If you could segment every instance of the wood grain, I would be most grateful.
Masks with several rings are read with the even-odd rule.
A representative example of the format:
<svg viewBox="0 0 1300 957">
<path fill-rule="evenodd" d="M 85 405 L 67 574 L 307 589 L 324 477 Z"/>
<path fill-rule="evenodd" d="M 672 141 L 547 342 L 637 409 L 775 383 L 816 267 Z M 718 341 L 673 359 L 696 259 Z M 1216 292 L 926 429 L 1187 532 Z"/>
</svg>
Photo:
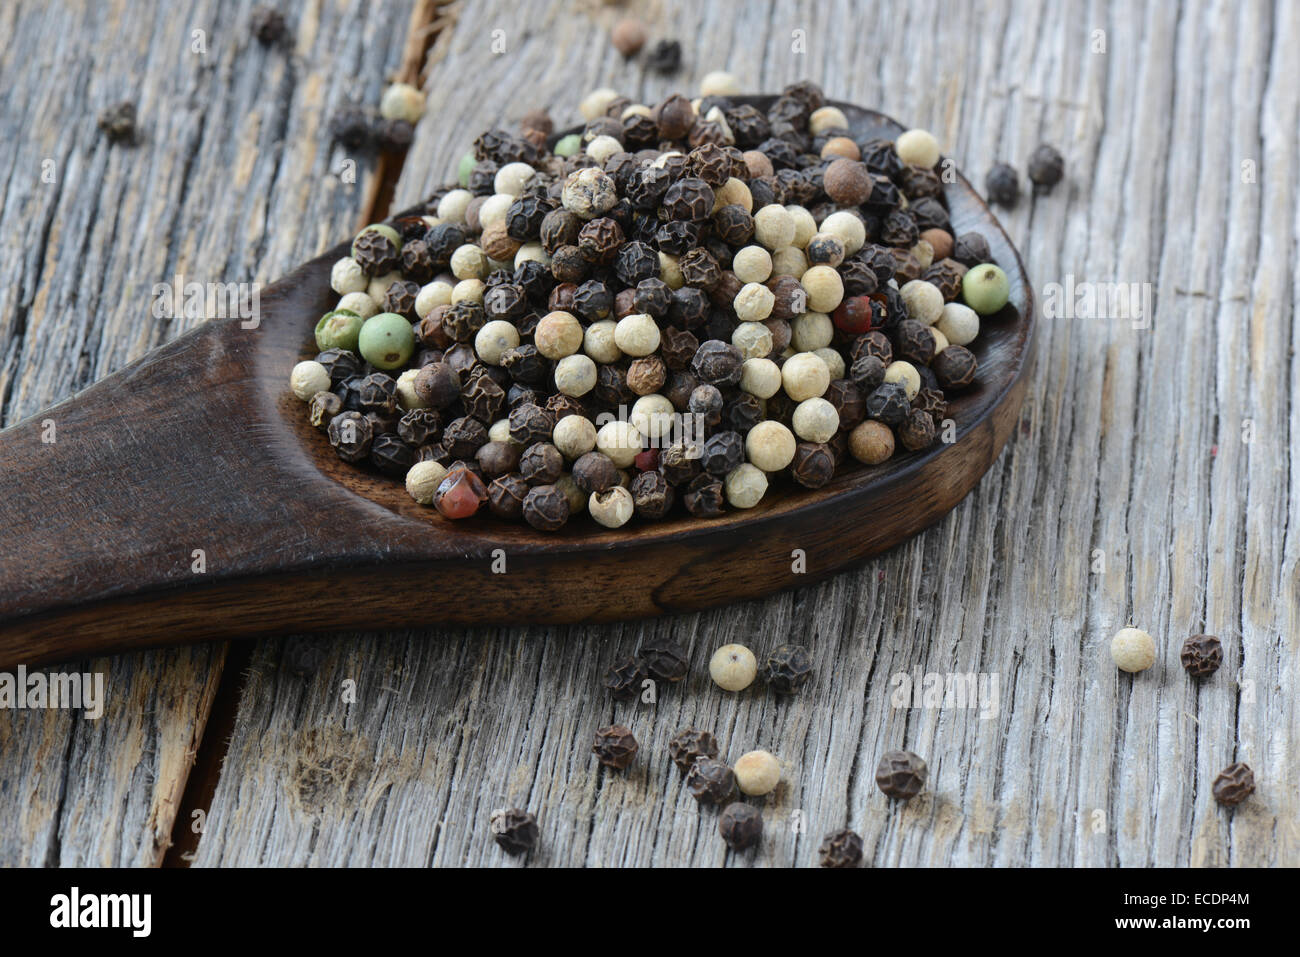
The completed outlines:
<svg viewBox="0 0 1300 957">
<path fill-rule="evenodd" d="M 823 832 L 847 824 L 862 832 L 873 865 L 1250 866 L 1300 864 L 1300 710 L 1294 693 L 1300 613 L 1295 512 L 1300 489 L 1294 459 L 1299 198 L 1294 179 L 1300 111 L 1300 12 L 1293 3 L 985 2 L 636 3 L 625 4 L 683 41 L 686 65 L 680 78 L 648 77 L 609 48 L 605 32 L 617 11 L 586 3 L 481 1 L 460 8 L 458 25 L 438 39 L 429 76 L 431 123 L 421 124 L 395 202 L 411 204 L 449 176 L 457 157 L 486 123 L 553 101 L 557 118 L 571 117 L 584 90 L 607 83 L 647 102 L 724 65 L 755 90 L 811 75 L 832 94 L 932 128 L 974 180 L 995 156 L 1021 162 L 1040 139 L 1057 143 L 1070 164 L 1066 183 L 1002 216 L 1039 288 L 1062 281 L 1152 283 L 1156 312 L 1148 330 L 1124 321 L 1043 316 L 1039 358 L 1016 438 L 975 492 L 942 523 L 863 569 L 773 599 L 640 624 L 403 632 L 327 640 L 327 661 L 306 680 L 282 667 L 291 639 L 259 644 L 196 864 L 810 865 Z M 710 814 L 700 814 L 665 758 L 666 740 L 688 722 L 714 729 L 728 757 L 766 746 L 782 757 L 786 782 L 766 804 L 767 840 L 755 856 L 724 855 Z M 52 824 L 68 772 L 56 760 L 70 736 L 59 730 L 20 742 L 44 762 L 12 764 L 16 741 L 0 740 L 5 817 L 25 826 L 0 838 L 0 862 L 59 859 L 28 845 L 138 841 L 141 818 L 85 814 L 74 833 Z M 799 699 L 780 702 L 757 687 L 736 696 L 717 691 L 704 672 L 712 648 L 736 639 L 760 651 L 796 639 L 813 648 L 817 678 Z M 693 675 L 649 705 L 611 704 L 599 690 L 604 667 L 654 636 L 690 644 Z M 1000 707 L 987 720 L 964 708 L 893 708 L 891 678 L 912 671 L 998 674 Z M 930 791 L 904 808 L 887 805 L 871 778 L 881 751 L 909 746 L 930 761 Z M 525 863 L 505 858 L 486 837 L 487 813 L 510 802 L 539 813 L 543 846 Z M 632 725 L 644 753 L 627 776 L 598 772 L 588 751 L 593 728 L 616 718 Z M 1157 667 L 1133 679 L 1116 673 L 1105 652 L 1110 633 L 1132 620 L 1158 637 Z M 1201 629 L 1220 634 L 1228 648 L 1223 670 L 1207 684 L 1191 685 L 1176 661 L 1181 638 Z M 65 336 L 22 364 L 52 391 L 24 412 L 58 398 L 81 347 Z M 1232 814 L 1213 805 L 1209 782 L 1232 759 L 1252 764 L 1260 791 Z M 30 272 L 11 241 L 32 219 L 3 221 L 5 276 Z M 12 282 L 0 286 L 5 347 L 14 345 Z M 15 784 L 44 810 L 19 818 Z M 88 344 L 87 357 L 118 344 L 114 336 Z M 61 313 L 75 330 L 86 324 L 85 311 Z M 12 6 L 0 11 L 0 30 L 20 19 Z M 806 54 L 793 52 L 794 30 L 806 31 Z M 493 53 L 493 30 L 505 31 L 506 53 Z"/>
<path fill-rule="evenodd" d="M 83 388 L 190 328 L 192 321 L 156 321 L 149 312 L 152 287 L 180 275 L 202 282 L 263 282 L 329 246 L 357 224 L 367 193 L 368 160 L 360 160 L 355 184 L 337 175 L 346 156 L 329 148 L 323 127 L 335 106 L 355 96 L 373 104 L 400 58 L 411 4 L 306 4 L 289 16 L 296 40 L 289 51 L 265 51 L 248 35 L 248 5 L 202 2 L 181 6 L 128 3 L 5 4 L 0 11 L 0 162 L 5 181 L 0 201 L 0 421 L 10 425 Z M 68 712 L 0 712 L 0 818 L 17 824 L 0 832 L 0 864 L 151 865 L 161 860 L 221 671 L 225 647 L 213 646 L 78 662 L 72 668 L 104 672 L 110 705 L 97 723 Z M 128 97 L 138 102 L 143 136 L 137 148 L 110 147 L 95 129 L 98 110 Z M 26 524 L 94 521 L 63 511 L 79 491 L 57 474 L 49 487 L 35 488 Z M 149 425 L 119 420 L 89 436 L 63 433 L 59 440 L 94 453 Z M 206 53 L 193 53 L 194 30 L 202 30 Z"/>
</svg>

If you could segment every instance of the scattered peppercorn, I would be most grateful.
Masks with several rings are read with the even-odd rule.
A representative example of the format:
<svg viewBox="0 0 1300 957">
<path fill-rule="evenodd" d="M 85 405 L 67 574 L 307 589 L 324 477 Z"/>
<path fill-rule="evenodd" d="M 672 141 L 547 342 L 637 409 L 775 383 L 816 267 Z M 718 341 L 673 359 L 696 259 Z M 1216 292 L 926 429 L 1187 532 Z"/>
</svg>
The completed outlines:
<svg viewBox="0 0 1300 957">
<path fill-rule="evenodd" d="M 732 769 L 712 756 L 701 755 L 695 758 L 686 771 L 685 788 L 701 804 L 719 805 L 729 801 L 735 796 L 737 788 L 736 776 Z"/>
<path fill-rule="evenodd" d="M 787 695 L 796 693 L 812 676 L 811 656 L 803 646 L 792 644 L 784 644 L 774 649 L 767 657 L 763 670 L 764 679 L 770 688 L 777 694 Z"/>
<path fill-rule="evenodd" d="M 490 817 L 490 829 L 497 844 L 510 855 L 525 854 L 536 845 L 539 835 L 539 830 L 535 816 L 527 811 L 512 808 L 494 810 Z"/>
<path fill-rule="evenodd" d="M 819 848 L 820 864 L 823 868 L 854 868 L 860 866 L 863 856 L 863 842 L 861 837 L 851 830 L 845 829 L 827 834 Z"/>
<path fill-rule="evenodd" d="M 1194 677 L 1200 679 L 1207 678 L 1215 674 L 1221 665 L 1223 657 L 1222 645 L 1218 637 L 1202 634 L 1190 636 L 1183 644 L 1180 654 L 1180 659 L 1185 670 Z"/>
<path fill-rule="evenodd" d="M 133 145 L 138 141 L 137 112 L 135 104 L 129 101 L 123 101 L 101 110 L 97 121 L 99 129 L 104 132 L 111 142 L 126 145 Z"/>
<path fill-rule="evenodd" d="M 250 27 L 253 34 L 262 46 L 276 46 L 284 44 L 290 38 L 287 23 L 283 14 L 279 11 L 266 6 L 256 6 L 250 14 Z"/>
<path fill-rule="evenodd" d="M 1064 176 L 1064 158 L 1055 148 L 1047 144 L 1041 144 L 1031 154 L 1028 163 L 1028 177 L 1042 192 L 1049 192 Z"/>
<path fill-rule="evenodd" d="M 1020 186 L 1018 174 L 1015 168 L 1005 163 L 997 163 L 990 170 L 986 179 L 986 191 L 990 201 L 1009 208 L 1015 206 L 1019 199 L 1020 193 Z"/>
<path fill-rule="evenodd" d="M 620 770 L 627 768 L 635 758 L 638 749 L 638 745 L 630 730 L 624 726 L 615 725 L 598 729 L 595 734 L 592 750 L 600 764 Z"/>
<path fill-rule="evenodd" d="M 906 800 L 916 796 L 922 789 L 925 783 L 928 771 L 926 764 L 921 758 L 912 752 L 896 750 L 884 753 L 876 770 L 875 779 L 881 791 L 891 798 Z"/>
<path fill-rule="evenodd" d="M 696 762 L 702 758 L 716 758 L 719 752 L 718 745 L 714 735 L 708 731 L 692 728 L 685 728 L 670 740 L 668 747 L 670 758 L 682 773 L 686 774 Z"/>
<path fill-rule="evenodd" d="M 1218 803 L 1225 806 L 1234 806 L 1240 804 L 1255 791 L 1255 782 L 1253 772 L 1246 764 L 1238 762 L 1230 765 L 1218 774 L 1213 782 L 1212 789 L 1213 796 Z"/>
<path fill-rule="evenodd" d="M 650 676 L 663 681 L 676 682 L 685 677 L 688 669 L 688 655 L 683 647 L 670 640 L 657 640 L 641 645 L 638 654 Z"/>
<path fill-rule="evenodd" d="M 647 58 L 646 64 L 649 69 L 666 74 L 676 73 L 681 65 L 681 44 L 675 40 L 661 40 L 656 43 Z"/>
<path fill-rule="evenodd" d="M 762 835 L 762 817 L 758 809 L 751 805 L 736 801 L 726 807 L 719 819 L 719 832 L 723 839 L 732 850 L 745 850 L 760 842 Z"/>
</svg>

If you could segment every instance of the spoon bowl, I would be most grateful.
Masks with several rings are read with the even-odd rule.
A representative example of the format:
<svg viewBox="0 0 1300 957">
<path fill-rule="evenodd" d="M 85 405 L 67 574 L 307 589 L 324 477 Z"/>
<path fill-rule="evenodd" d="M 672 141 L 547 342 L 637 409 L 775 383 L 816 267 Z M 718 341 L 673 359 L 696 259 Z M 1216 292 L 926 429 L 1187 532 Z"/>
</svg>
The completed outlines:
<svg viewBox="0 0 1300 957">
<path fill-rule="evenodd" d="M 959 177 L 944 189 L 954 232 L 981 231 L 1010 281 L 1010 302 L 998 315 L 982 318 L 980 335 L 970 347 L 980 363 L 976 384 L 948 400 L 957 440 L 870 467 L 853 465 L 817 491 L 775 484 L 759 506 L 712 519 L 677 518 L 607 530 L 584 516 L 549 534 L 482 515 L 455 523 L 410 500 L 401 482 L 340 461 L 286 385 L 293 364 L 314 355 L 313 325 L 337 300 L 329 285 L 330 267 L 350 249 L 343 243 L 262 291 L 257 328 L 245 328 L 238 319 L 213 319 L 80 394 L 0 434 L 0 668 L 155 645 L 280 633 L 445 624 L 596 622 L 702 609 L 816 581 L 907 539 L 951 511 L 989 468 L 1016 427 L 1031 362 L 1034 326 L 1032 290 L 1013 244 L 968 182 Z M 840 102 L 855 136 L 894 138 L 904 128 L 884 115 Z M 741 98 L 763 110 L 772 97 Z"/>
</svg>

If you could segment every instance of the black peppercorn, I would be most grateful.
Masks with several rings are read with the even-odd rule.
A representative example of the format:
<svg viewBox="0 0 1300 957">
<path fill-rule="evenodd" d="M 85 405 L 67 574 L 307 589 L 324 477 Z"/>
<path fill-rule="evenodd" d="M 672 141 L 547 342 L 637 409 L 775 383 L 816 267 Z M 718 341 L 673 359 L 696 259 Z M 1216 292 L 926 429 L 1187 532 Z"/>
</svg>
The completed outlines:
<svg viewBox="0 0 1300 957">
<path fill-rule="evenodd" d="M 935 423 L 931 415 L 925 411 L 914 408 L 897 427 L 898 438 L 903 446 L 910 451 L 918 451 L 927 448 L 934 443 L 936 432 Z"/>
<path fill-rule="evenodd" d="M 497 476 L 487 487 L 488 504 L 492 513 L 498 517 L 513 520 L 522 517 L 523 502 L 531 488 L 521 475 L 514 473 Z"/>
<path fill-rule="evenodd" d="M 343 410 L 343 402 L 335 393 L 322 391 L 315 394 L 309 402 L 309 420 L 312 426 L 320 430 L 326 430 L 333 418 Z"/>
<path fill-rule="evenodd" d="M 636 756 L 638 745 L 630 730 L 626 726 L 615 725 L 598 729 L 595 734 L 592 750 L 602 765 L 620 770 L 628 767 Z"/>
<path fill-rule="evenodd" d="M 519 461 L 519 470 L 526 481 L 535 486 L 551 485 L 558 480 L 563 471 L 564 461 L 562 453 L 550 442 L 538 442 L 526 448 Z"/>
<path fill-rule="evenodd" d="M 633 305 L 638 312 L 646 314 L 657 319 L 661 319 L 667 316 L 672 300 L 672 290 L 659 278 L 649 278 L 638 282 L 633 297 Z"/>
<path fill-rule="evenodd" d="M 535 405 L 526 403 L 512 409 L 508 418 L 510 440 L 524 448 L 550 439 L 554 426 L 553 418 L 546 410 Z"/>
<path fill-rule="evenodd" d="M 506 401 L 505 391 L 487 371 L 475 371 L 467 377 L 462 388 L 461 396 L 465 412 L 485 425 L 489 425 L 497 419 L 505 407 Z"/>
<path fill-rule="evenodd" d="M 1027 164 L 1029 180 L 1044 192 L 1050 191 L 1064 176 L 1064 159 L 1056 149 L 1047 144 L 1041 144 L 1032 153 Z"/>
<path fill-rule="evenodd" d="M 390 284 L 386 292 L 381 305 L 381 311 L 395 313 L 411 319 L 415 316 L 415 301 L 420 289 L 417 283 L 403 280 L 399 280 Z"/>
<path fill-rule="evenodd" d="M 386 475 L 404 476 L 414 462 L 414 450 L 394 434 L 379 434 L 372 442 L 370 457 L 372 464 Z"/>
<path fill-rule="evenodd" d="M 335 113 L 330 122 L 329 127 L 332 140 L 352 150 L 360 150 L 372 145 L 374 134 L 374 119 L 368 111 L 358 107 L 350 106 L 341 109 Z"/>
<path fill-rule="evenodd" d="M 586 495 L 607 490 L 619 483 L 618 469 L 609 457 L 603 453 L 593 451 L 584 454 L 575 461 L 572 468 L 572 475 L 575 485 Z"/>
<path fill-rule="evenodd" d="M 681 44 L 675 40 L 661 40 L 656 43 L 647 56 L 646 62 L 647 68 L 665 74 L 675 73 L 681 66 Z"/>
<path fill-rule="evenodd" d="M 596 385 L 592 392 L 598 401 L 609 407 L 630 404 L 635 399 L 635 394 L 627 383 L 627 367 L 620 365 L 598 365 Z"/>
<path fill-rule="evenodd" d="M 940 385 L 946 390 L 956 390 L 968 386 L 974 381 L 977 369 L 977 363 L 973 354 L 963 346 L 950 345 L 933 358 L 930 368 Z"/>
<path fill-rule="evenodd" d="M 1215 799 L 1220 805 L 1231 806 L 1238 805 L 1254 792 L 1255 784 L 1253 772 L 1246 764 L 1238 762 L 1230 765 L 1218 774 L 1212 783 L 1212 792 Z"/>
<path fill-rule="evenodd" d="M 910 247 L 916 244 L 919 237 L 919 230 L 916 222 L 906 210 L 897 209 L 890 212 L 884 219 L 881 226 L 881 242 L 889 246 Z"/>
<path fill-rule="evenodd" d="M 833 477 L 835 466 L 834 454 L 826 444 L 803 441 L 798 443 L 792 465 L 791 475 L 798 484 L 806 488 L 815 489 L 825 486 Z"/>
<path fill-rule="evenodd" d="M 399 118 L 381 118 L 376 122 L 374 132 L 376 145 L 383 151 L 396 153 L 406 150 L 413 140 L 414 132 L 414 127 L 409 121 Z"/>
<path fill-rule="evenodd" d="M 945 303 L 956 301 L 961 291 L 962 280 L 967 270 L 965 266 L 953 259 L 949 258 L 934 263 L 920 277 L 936 286 L 943 296 Z"/>
<path fill-rule="evenodd" d="M 689 368 L 699 345 L 698 340 L 692 333 L 669 326 L 661 334 L 660 352 L 667 367 L 675 371 L 683 371 Z"/>
<path fill-rule="evenodd" d="M 716 759 L 716 742 L 713 746 L 713 755 L 696 755 L 692 761 L 684 770 L 686 774 L 685 786 L 688 791 L 700 804 L 715 805 L 723 804 L 729 801 L 735 796 L 737 789 L 737 782 L 735 773 L 728 765 Z"/>
<path fill-rule="evenodd" d="M 490 441 L 475 452 L 475 459 L 484 478 L 491 479 L 514 472 L 519 465 L 520 455 L 518 447 L 509 442 Z"/>
<path fill-rule="evenodd" d="M 950 230 L 950 221 L 947 211 L 938 199 L 926 197 L 917 200 L 908 207 L 908 212 L 920 231 L 935 229 Z"/>
<path fill-rule="evenodd" d="M 353 463 L 362 461 L 368 456 L 374 436 L 373 428 L 369 421 L 358 411 L 345 411 L 335 416 L 331 421 L 328 428 L 329 441 L 341 459 Z"/>
<path fill-rule="evenodd" d="M 1190 636 L 1183 644 L 1180 654 L 1182 665 L 1189 674 L 1198 679 L 1210 677 L 1220 668 L 1223 657 L 1222 645 L 1218 637 L 1202 634 Z"/>
<path fill-rule="evenodd" d="M 674 324 L 688 330 L 698 329 L 706 320 L 709 314 L 708 298 L 702 290 L 692 287 L 684 286 L 672 292 L 668 316 Z"/>
<path fill-rule="evenodd" d="M 921 758 L 912 752 L 897 750 L 892 750 L 883 755 L 877 768 L 875 778 L 878 786 L 887 796 L 901 800 L 907 800 L 917 795 L 924 786 L 928 771 L 926 764 Z"/>
<path fill-rule="evenodd" d="M 608 264 L 612 262 L 623 244 L 625 239 L 624 233 L 618 222 L 608 216 L 590 220 L 580 231 L 578 238 L 578 247 L 584 259 L 591 263 Z"/>
<path fill-rule="evenodd" d="M 905 387 L 898 383 L 883 383 L 866 398 L 866 416 L 891 426 L 896 426 L 901 423 L 911 410 Z"/>
<path fill-rule="evenodd" d="M 989 171 L 986 178 L 986 193 L 990 201 L 1009 208 L 1015 206 L 1019 198 L 1020 188 L 1018 173 L 1013 167 L 1005 163 L 996 163 Z"/>
<path fill-rule="evenodd" d="M 660 469 L 665 478 L 671 485 L 678 487 L 688 484 L 701 470 L 700 460 L 702 452 L 699 446 L 692 443 L 675 442 L 660 453 Z"/>
<path fill-rule="evenodd" d="M 414 387 L 418 396 L 436 409 L 444 409 L 460 398 L 460 376 L 446 361 L 425 365 L 416 376 Z"/>
<path fill-rule="evenodd" d="M 441 426 L 441 418 L 438 412 L 432 409 L 417 408 L 407 411 L 399 420 L 397 433 L 403 441 L 414 447 L 423 446 L 437 440 Z"/>
<path fill-rule="evenodd" d="M 706 290 L 716 285 L 721 277 L 721 270 L 715 257 L 704 248 L 695 248 L 681 257 L 678 264 L 685 285 Z"/>
<path fill-rule="evenodd" d="M 773 650 L 766 659 L 763 674 L 765 681 L 774 692 L 780 694 L 794 694 L 812 677 L 811 656 L 803 646 L 791 644 L 784 644 Z"/>
<path fill-rule="evenodd" d="M 483 423 L 472 417 L 466 416 L 454 420 L 447 424 L 443 432 L 442 443 L 452 457 L 456 459 L 472 459 L 479 448 L 486 444 L 488 440 L 487 428 Z"/>
<path fill-rule="evenodd" d="M 486 314 L 482 303 L 467 299 L 462 299 L 450 305 L 443 318 L 442 328 L 454 342 L 471 344 L 475 336 L 487 322 Z"/>
<path fill-rule="evenodd" d="M 532 527 L 541 531 L 556 531 L 569 519 L 570 509 L 567 497 L 562 490 L 552 484 L 534 486 L 527 495 L 523 503 L 522 512 L 524 518 Z"/>
<path fill-rule="evenodd" d="M 865 418 L 865 403 L 862 392 L 854 381 L 849 379 L 839 379 L 831 382 L 824 397 L 835 409 L 839 417 L 840 429 L 844 431 L 850 430 Z M 874 391 L 874 385 L 870 391 Z"/>
<path fill-rule="evenodd" d="M 704 444 L 701 465 L 706 472 L 716 476 L 724 477 L 733 470 L 743 463 L 745 455 L 744 439 L 738 431 L 721 431 L 708 438 Z"/>
<path fill-rule="evenodd" d="M 700 222 L 707 220 L 712 211 L 714 203 L 714 192 L 703 180 L 688 176 L 673 183 L 663 195 L 662 207 L 669 218 Z"/>
<path fill-rule="evenodd" d="M 712 220 L 715 233 L 723 242 L 735 247 L 745 246 L 752 239 L 754 232 L 754 217 L 740 205 L 730 204 L 722 207 L 715 213 Z"/>
<path fill-rule="evenodd" d="M 967 232 L 955 237 L 953 251 L 951 257 L 967 267 L 972 267 L 992 261 L 992 255 L 988 242 L 982 234 L 974 232 Z"/>
<path fill-rule="evenodd" d="M 572 285 L 582 281 L 590 272 L 590 265 L 587 259 L 577 245 L 560 246 L 552 255 L 550 269 L 555 280 L 562 284 Z M 553 297 L 560 288 L 558 285 L 552 292 Z M 553 308 L 560 306 L 552 299 Z M 576 291 L 576 285 L 572 291 Z M 571 305 L 571 302 L 564 305 Z"/>
<path fill-rule="evenodd" d="M 641 646 L 637 653 L 645 666 L 648 674 L 656 679 L 675 683 L 685 677 L 688 667 L 688 657 L 685 649 L 674 642 L 664 639 L 657 639 Z"/>
<path fill-rule="evenodd" d="M 359 357 L 353 352 L 340 349 L 328 349 L 318 354 L 314 360 L 323 365 L 330 376 L 332 385 L 336 386 L 344 380 L 360 375 L 362 371 L 362 363 Z"/>
<path fill-rule="evenodd" d="M 389 415 L 393 414 L 397 408 L 396 381 L 387 375 L 377 371 L 363 377 L 357 385 L 358 401 L 360 411 Z"/>
<path fill-rule="evenodd" d="M 739 349 L 727 342 L 716 340 L 710 340 L 701 344 L 692 363 L 692 371 L 701 382 L 719 387 L 736 385 L 740 379 L 743 363 L 743 356 Z"/>
<path fill-rule="evenodd" d="M 642 685 L 646 678 L 646 674 L 643 664 L 637 657 L 627 657 L 612 665 L 606 674 L 605 685 L 615 699 L 630 699 L 640 694 Z"/>
<path fill-rule="evenodd" d="M 704 518 L 717 517 L 725 512 L 725 496 L 722 480 L 706 473 L 697 476 L 689 483 L 683 496 L 683 502 L 688 511 L 694 516 Z"/>
<path fill-rule="evenodd" d="M 851 830 L 845 829 L 827 834 L 819 848 L 820 864 L 823 868 L 843 869 L 859 867 L 863 858 L 863 842 L 861 837 Z"/>
<path fill-rule="evenodd" d="M 762 817 L 758 809 L 748 804 L 737 802 L 728 805 L 719 818 L 719 832 L 723 839 L 732 850 L 742 850 L 755 846 L 762 838 Z"/>
<path fill-rule="evenodd" d="M 855 362 L 864 356 L 873 356 L 879 359 L 883 365 L 888 365 L 892 360 L 892 347 L 886 335 L 882 332 L 873 330 L 857 338 L 851 346 L 850 358 Z"/>
<path fill-rule="evenodd" d="M 713 734 L 705 730 L 686 728 L 681 731 L 670 740 L 668 748 L 670 758 L 683 775 L 691 770 L 692 765 L 702 758 L 715 759 L 719 752 L 718 744 Z"/>
<path fill-rule="evenodd" d="M 494 811 L 490 818 L 490 828 L 495 841 L 503 850 L 512 855 L 518 855 L 526 853 L 534 847 L 539 837 L 539 829 L 534 815 L 521 809 L 504 809 Z"/>
<path fill-rule="evenodd" d="M 358 263 L 366 274 L 372 276 L 379 276 L 396 270 L 400 264 L 399 250 L 388 236 L 374 229 L 367 229 L 357 236 L 352 245 L 352 256 Z"/>
<path fill-rule="evenodd" d="M 688 176 L 699 179 L 711 188 L 715 189 L 724 185 L 730 177 L 732 168 L 731 158 L 721 147 L 712 143 L 705 143 L 691 150 L 687 155 L 686 169 Z"/>
<path fill-rule="evenodd" d="M 935 357 L 936 341 L 930 327 L 916 320 L 906 319 L 899 322 L 895 328 L 893 338 L 895 355 L 915 365 L 926 365 Z"/>
<path fill-rule="evenodd" d="M 614 261 L 615 276 L 626 286 L 634 287 L 641 281 L 659 277 L 659 265 L 658 258 L 653 249 L 645 242 L 634 240 L 624 244 L 618 251 Z"/>
<path fill-rule="evenodd" d="M 918 391 L 917 395 L 912 401 L 913 409 L 921 411 L 929 415 L 936 429 L 941 425 L 946 415 L 946 400 L 942 391 L 936 388 L 924 387 Z"/>
</svg>

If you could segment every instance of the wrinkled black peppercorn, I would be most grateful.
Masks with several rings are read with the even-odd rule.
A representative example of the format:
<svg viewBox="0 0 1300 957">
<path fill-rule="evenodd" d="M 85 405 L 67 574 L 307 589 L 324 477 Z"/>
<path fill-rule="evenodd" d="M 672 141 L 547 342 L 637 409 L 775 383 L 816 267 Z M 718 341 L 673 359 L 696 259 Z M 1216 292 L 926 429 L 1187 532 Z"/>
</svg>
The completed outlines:
<svg viewBox="0 0 1300 957">
<path fill-rule="evenodd" d="M 685 728 L 670 740 L 668 747 L 670 758 L 683 775 L 689 772 L 693 764 L 701 758 L 716 758 L 719 752 L 717 741 L 713 734 L 708 731 L 694 728 Z"/>
<path fill-rule="evenodd" d="M 661 40 L 656 43 L 647 56 L 646 63 L 648 69 L 665 74 L 675 73 L 681 66 L 681 44 L 675 40 Z"/>
<path fill-rule="evenodd" d="M 642 684 L 646 679 L 646 673 L 643 662 L 634 656 L 622 659 L 611 667 L 606 674 L 605 685 L 613 697 L 620 699 L 629 699 L 638 696 L 642 689 Z"/>
<path fill-rule="evenodd" d="M 281 12 L 270 7 L 258 5 L 250 14 L 250 24 L 251 32 L 262 46 L 273 46 L 280 45 L 286 42 L 289 36 L 288 27 L 284 16 Z"/>
<path fill-rule="evenodd" d="M 493 812 L 490 818 L 490 829 L 497 844 L 510 855 L 518 855 L 526 853 L 536 845 L 539 835 L 539 829 L 534 815 L 521 809 L 502 809 Z"/>
<path fill-rule="evenodd" d="M 933 358 L 930 368 L 940 385 L 947 390 L 956 390 L 970 385 L 974 380 L 977 369 L 977 363 L 973 354 L 966 347 L 950 345 Z"/>
<path fill-rule="evenodd" d="M 374 436 L 373 428 L 370 423 L 359 411 L 345 411 L 334 417 L 329 424 L 328 432 L 329 440 L 342 460 L 353 463 L 362 461 L 368 456 Z"/>
<path fill-rule="evenodd" d="M 1027 164 L 1029 180 L 1044 192 L 1049 192 L 1064 176 L 1064 159 L 1056 149 L 1047 144 L 1041 144 L 1032 153 Z"/>
<path fill-rule="evenodd" d="M 896 426 L 904 420 L 911 408 L 905 387 L 898 383 L 883 383 L 867 397 L 865 405 L 868 418 L 877 420 L 891 426 Z"/>
<path fill-rule="evenodd" d="M 717 805 L 726 803 L 734 797 L 737 789 L 737 781 L 734 771 L 727 765 L 711 756 L 698 756 L 688 768 L 686 774 L 685 786 L 689 793 L 701 804 Z"/>
<path fill-rule="evenodd" d="M 894 750 L 885 753 L 882 757 L 876 771 L 875 779 L 881 791 L 890 797 L 901 800 L 907 800 L 917 795 L 922 789 L 925 783 L 928 771 L 926 764 L 921 758 L 912 752 Z"/>
<path fill-rule="evenodd" d="M 523 516 L 523 503 L 531 488 L 521 475 L 514 473 L 496 477 L 487 487 L 488 504 L 492 514 L 504 519 L 517 519 Z"/>
<path fill-rule="evenodd" d="M 541 531 L 555 531 L 564 525 L 569 517 L 570 509 L 567 497 L 556 485 L 539 485 L 531 489 L 523 502 L 522 513 L 524 518 L 532 527 Z"/>
<path fill-rule="evenodd" d="M 726 807 L 719 819 L 719 832 L 723 839 L 732 850 L 744 850 L 757 844 L 762 838 L 762 815 L 756 807 L 740 802 L 735 802 Z"/>
<path fill-rule="evenodd" d="M 1212 792 L 1215 799 L 1220 805 L 1231 806 L 1238 805 L 1254 792 L 1255 784 L 1253 772 L 1246 764 L 1238 762 L 1230 765 L 1218 774 L 1212 783 Z"/>
<path fill-rule="evenodd" d="M 648 674 L 656 679 L 675 683 L 685 677 L 688 669 L 688 659 L 686 650 L 681 646 L 668 640 L 655 640 L 640 647 L 638 654 L 645 666 Z"/>
<path fill-rule="evenodd" d="M 592 750 L 601 764 L 616 769 L 625 769 L 633 762 L 638 749 L 638 744 L 628 727 L 617 725 L 613 725 L 598 729 L 595 733 Z"/>
<path fill-rule="evenodd" d="M 138 141 L 137 112 L 134 102 L 124 101 L 106 108 L 100 112 L 97 121 L 98 127 L 106 135 L 110 142 L 126 145 L 133 145 Z"/>
<path fill-rule="evenodd" d="M 629 490 L 632 494 L 636 514 L 646 520 L 655 521 L 662 519 L 668 514 L 675 500 L 675 491 L 661 472 L 655 471 L 643 471 L 632 481 Z"/>
<path fill-rule="evenodd" d="M 803 646 L 792 644 L 783 644 L 772 651 L 766 659 L 763 672 L 764 679 L 773 692 L 780 694 L 794 694 L 812 677 L 812 665 L 810 653 Z"/>
<path fill-rule="evenodd" d="M 1195 678 L 1207 678 L 1216 673 L 1222 663 L 1223 655 L 1222 644 L 1217 637 L 1204 634 L 1199 634 L 1188 637 L 1181 648 L 1180 659 L 1185 670 Z"/>
<path fill-rule="evenodd" d="M 842 869 L 859 867 L 863 858 L 863 842 L 861 837 L 851 830 L 845 829 L 826 835 L 819 849 L 820 865 L 824 868 Z"/>
<path fill-rule="evenodd" d="M 1005 163 L 997 163 L 990 170 L 986 179 L 986 192 L 990 201 L 1009 208 L 1015 206 L 1019 199 L 1020 193 L 1019 177 L 1015 168 Z"/>
<path fill-rule="evenodd" d="M 725 512 L 725 496 L 722 481 L 714 476 L 702 473 L 691 480 L 683 496 L 684 504 L 690 514 L 700 518 L 717 517 Z"/>
</svg>

